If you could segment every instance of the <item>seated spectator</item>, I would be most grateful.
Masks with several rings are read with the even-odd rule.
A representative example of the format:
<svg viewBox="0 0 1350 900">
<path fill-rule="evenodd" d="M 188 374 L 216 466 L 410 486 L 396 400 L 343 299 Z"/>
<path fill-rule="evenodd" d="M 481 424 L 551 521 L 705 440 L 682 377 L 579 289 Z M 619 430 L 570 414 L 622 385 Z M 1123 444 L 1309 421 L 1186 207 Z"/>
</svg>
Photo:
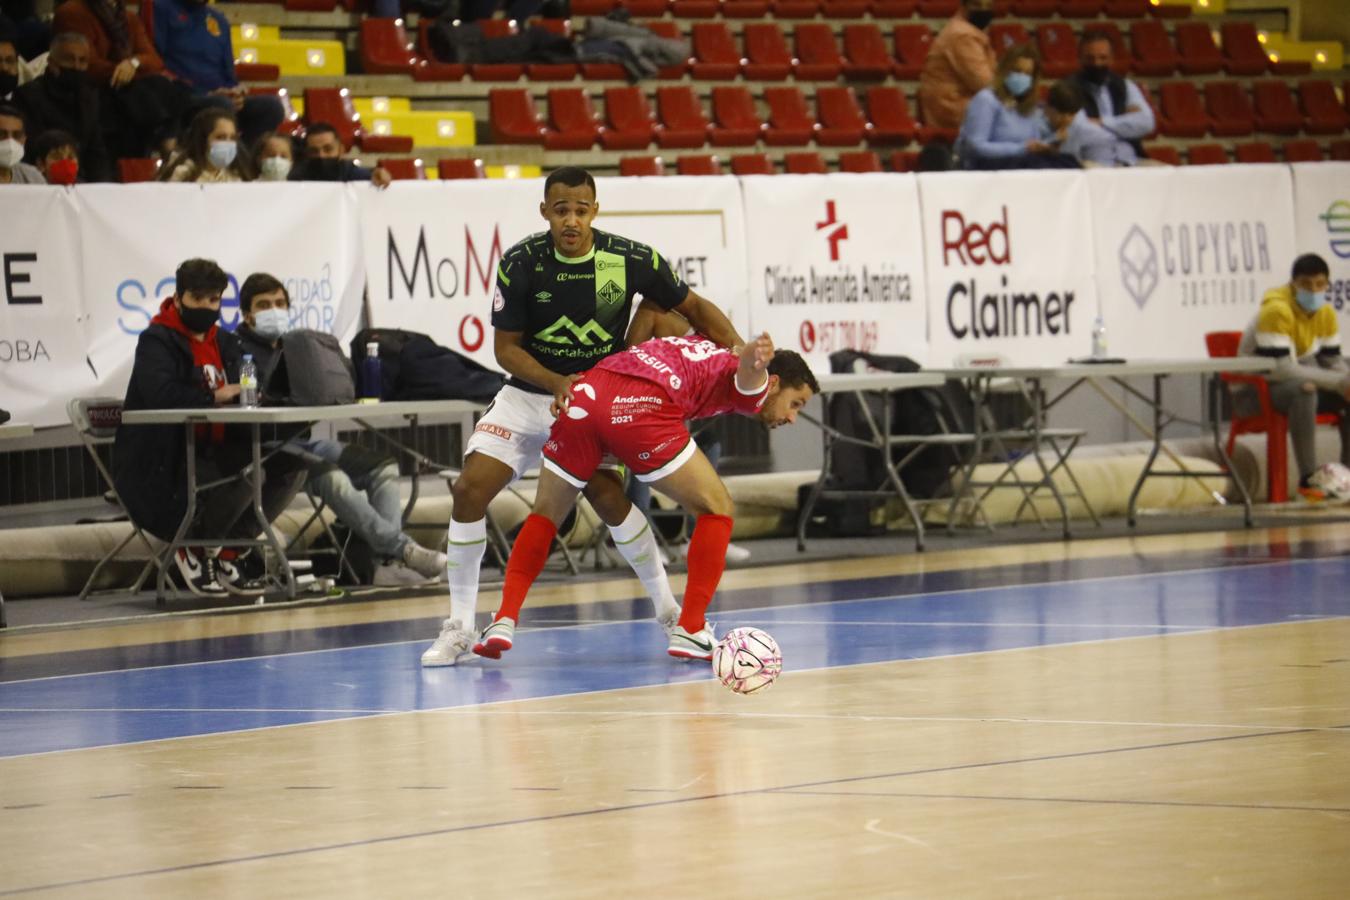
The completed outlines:
<svg viewBox="0 0 1350 900">
<path fill-rule="evenodd" d="M 1110 36 L 1090 27 L 1085 29 L 1080 44 L 1080 71 L 1068 79 L 1081 91 L 1083 108 L 1090 123 L 1101 128 L 1111 137 L 1110 159 L 1093 160 L 1105 165 L 1135 165 L 1146 160 L 1140 141 L 1155 130 L 1155 117 L 1141 90 L 1133 81 L 1123 78 L 1112 71 L 1113 52 Z"/>
<path fill-rule="evenodd" d="M 324 122 L 316 122 L 307 127 L 304 142 L 304 160 L 292 169 L 289 180 L 302 181 L 369 181 L 382 189 L 392 182 L 392 175 L 384 168 L 367 169 L 350 160 L 343 159 L 343 146 L 336 130 L 332 125 Z"/>
<path fill-rule="evenodd" d="M 78 144 L 73 135 L 59 130 L 49 130 L 40 134 L 29 143 L 28 154 L 34 165 L 49 184 L 72 185 L 77 182 L 79 171 Z"/>
<path fill-rule="evenodd" d="M 168 71 L 193 93 L 193 110 L 212 104 L 235 113 L 242 141 L 250 146 L 265 132 L 276 129 L 285 117 L 284 107 L 275 96 L 248 96 L 236 78 L 230 26 L 224 15 L 201 0 L 154 0 L 154 44 Z"/>
<path fill-rule="evenodd" d="M 146 154 L 150 135 L 171 121 L 181 120 L 191 96 L 187 87 L 167 77 L 164 63 L 151 43 L 139 19 L 126 9 L 125 0 L 65 0 L 56 10 L 53 22 L 57 33 L 72 32 L 83 34 L 89 42 L 89 61 L 86 75 L 90 82 L 101 89 L 110 108 L 104 112 L 116 114 L 109 120 L 112 146 L 117 157 L 140 157 Z"/>
<path fill-rule="evenodd" d="M 35 167 L 21 162 L 25 154 L 26 135 L 24 118 L 19 110 L 11 106 L 0 106 L 0 184 L 46 184 L 45 179 Z"/>
<path fill-rule="evenodd" d="M 54 130 L 66 131 L 78 139 L 82 175 L 86 182 L 111 181 L 112 177 L 111 158 L 105 144 L 103 110 L 98 91 L 88 83 L 85 75 L 89 62 L 89 43 L 82 34 L 60 33 L 52 41 L 44 74 L 19 88 L 15 92 L 16 105 L 22 109 L 34 134 Z"/>
<path fill-rule="evenodd" d="M 962 0 L 961 7 L 942 29 L 932 43 L 921 73 L 917 96 L 922 121 L 932 127 L 956 130 L 961 125 L 967 104 L 975 94 L 989 86 L 993 81 L 997 57 L 985 31 L 994 17 L 993 0 Z"/>
<path fill-rule="evenodd" d="M 286 181 L 293 168 L 293 143 L 291 137 L 273 132 L 267 132 L 260 137 L 254 147 L 253 157 L 259 173 L 259 180 L 268 181 Z"/>
<path fill-rule="evenodd" d="M 446 556 L 423 547 L 402 531 L 403 505 L 399 489 L 399 469 L 394 459 L 362 447 L 325 439 L 295 438 L 287 442 L 284 448 L 307 464 L 309 492 L 323 501 L 344 524 L 370 547 L 379 561 L 372 582 L 378 586 L 419 584 L 442 577 L 446 570 Z M 239 304 L 243 322 L 235 332 L 245 352 L 252 354 L 261 373 L 271 373 L 283 348 L 284 336 L 290 329 L 289 295 L 282 283 L 270 274 L 256 273 L 249 276 L 239 289 Z"/>
<path fill-rule="evenodd" d="M 189 127 L 182 146 L 168 163 L 160 168 L 157 180 L 170 182 L 213 183 L 235 182 L 252 180 L 253 172 L 246 153 L 240 149 L 233 113 L 210 106 L 196 115 Z"/>
<path fill-rule="evenodd" d="M 0 35 L 0 102 L 7 103 L 13 103 L 13 95 L 19 84 L 20 71 L 19 66 L 19 58 L 15 41 Z"/>
<path fill-rule="evenodd" d="M 229 283 L 226 274 L 213 260 L 189 259 L 176 268 L 174 294 L 163 302 L 159 312 L 138 339 L 124 409 L 200 409 L 237 403 L 239 393 L 239 368 L 243 354 L 237 339 L 218 325 L 221 298 Z M 304 467 L 291 455 L 279 452 L 266 457 L 260 474 L 248 471 L 253 452 L 247 433 L 218 426 L 200 426 L 195 433 L 197 485 L 224 481 L 200 494 L 188 535 L 206 542 L 249 539 L 260 531 L 251 507 L 255 480 L 261 477 L 262 508 L 269 523 L 289 504 L 304 478 Z M 187 510 L 186 441 L 183 425 L 121 426 L 117 430 L 114 447 L 114 481 L 131 520 L 164 541 L 173 539 Z M 195 593 L 216 593 L 239 575 L 238 566 L 221 560 L 220 552 L 196 549 L 178 551 L 175 561 L 186 587 Z"/>
<path fill-rule="evenodd" d="M 1061 81 L 1054 85 L 1047 96 L 1045 115 L 1054 133 L 1053 141 L 1062 153 L 1078 160 L 1083 167 L 1116 166 L 1116 137 L 1101 126 L 1090 121 L 1083 109 L 1083 95 L 1073 81 Z"/>
<path fill-rule="evenodd" d="M 1051 136 L 1050 127 L 1038 106 L 1040 66 L 1039 55 L 1029 44 L 1010 48 L 1000 59 L 993 85 L 977 93 L 967 107 L 958 140 L 958 153 L 965 169 L 996 169 L 1070 167 L 1076 166 L 1076 161 L 1062 157 L 1048 141 Z"/>
</svg>

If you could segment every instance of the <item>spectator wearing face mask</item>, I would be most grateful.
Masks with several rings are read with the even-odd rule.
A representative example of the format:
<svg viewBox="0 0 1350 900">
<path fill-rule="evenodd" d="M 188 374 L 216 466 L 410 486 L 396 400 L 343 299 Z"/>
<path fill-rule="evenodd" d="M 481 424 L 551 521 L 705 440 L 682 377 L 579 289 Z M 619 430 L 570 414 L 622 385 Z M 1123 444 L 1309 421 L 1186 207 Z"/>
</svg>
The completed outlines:
<svg viewBox="0 0 1350 900">
<path fill-rule="evenodd" d="M 1090 124 L 1102 128 L 1110 139 L 1108 159 L 1104 153 L 1100 164 L 1129 166 L 1140 163 L 1144 158 L 1141 141 L 1155 130 L 1155 117 L 1140 88 L 1131 80 L 1125 79 L 1112 71 L 1113 51 L 1110 35 L 1087 27 L 1080 42 L 1080 71 L 1068 79 L 1081 91 L 1085 116 Z"/>
<path fill-rule="evenodd" d="M 967 107 L 958 140 L 958 153 L 965 169 L 993 169 L 1075 167 L 1077 162 L 1058 153 L 1050 143 L 1051 129 L 1037 103 L 1040 71 L 1039 55 L 1029 44 L 1010 48 L 1000 60 L 993 85 L 978 92 Z"/>
<path fill-rule="evenodd" d="M 11 106 L 0 106 L 0 184 L 46 184 L 45 179 L 35 167 L 21 162 L 25 154 L 26 135 L 24 118 L 19 110 Z"/>
<path fill-rule="evenodd" d="M 85 75 L 89 62 L 89 42 L 82 34 L 60 33 L 52 41 L 44 73 L 32 81 L 22 85 L 15 91 L 16 104 L 26 115 L 30 127 L 36 135 L 49 130 L 61 130 L 75 136 L 79 143 L 80 167 L 84 182 L 112 181 L 111 160 L 104 139 L 103 109 L 96 89 L 86 81 Z"/>
<path fill-rule="evenodd" d="M 985 31 L 994 17 L 993 0 L 962 0 L 962 5 L 934 39 L 921 72 L 917 97 L 923 122 L 933 127 L 955 130 L 961 126 L 966 107 L 973 96 L 993 82 L 997 56 Z"/>
<path fill-rule="evenodd" d="M 183 142 L 173 158 L 161 168 L 157 177 L 159 181 L 196 183 L 226 183 L 252 180 L 253 173 L 246 155 L 240 149 L 233 113 L 212 107 L 203 110 L 195 116 L 187 131 Z"/>
<path fill-rule="evenodd" d="M 287 181 L 293 168 L 293 143 L 291 137 L 273 132 L 267 132 L 259 138 L 254 148 L 253 157 L 257 165 L 259 181 Z"/>
<path fill-rule="evenodd" d="M 1350 416 L 1346 409 L 1350 391 L 1350 372 L 1342 355 L 1337 312 L 1327 301 L 1331 275 L 1326 261 L 1316 254 L 1304 254 L 1294 261 L 1289 282 L 1266 292 L 1258 312 L 1242 336 L 1238 354 L 1269 357 L 1277 361 L 1277 368 L 1266 376 L 1272 407 L 1289 417 L 1289 428 L 1299 472 L 1299 490 L 1307 499 L 1322 499 L 1308 481 L 1317 466 L 1315 451 L 1315 425 L 1318 412 L 1340 413 L 1341 463 L 1350 466 Z M 1260 406 L 1253 388 L 1243 385 L 1233 391 L 1234 412 L 1240 415 L 1259 414 Z"/>
<path fill-rule="evenodd" d="M 49 184 L 72 185 L 77 182 L 79 173 L 78 145 L 73 135 L 59 130 L 50 130 L 42 133 L 29 142 L 27 150 L 34 167 L 38 169 Z"/>
<path fill-rule="evenodd" d="M 398 466 L 392 458 L 368 449 L 331 440 L 303 437 L 289 440 L 283 449 L 305 463 L 308 473 L 308 491 L 328 505 L 335 515 L 369 546 L 379 562 L 374 572 L 373 585 L 382 586 L 422 584 L 445 575 L 446 555 L 424 548 L 403 531 Z M 239 288 L 239 303 L 243 322 L 235 332 L 245 352 L 252 354 L 265 378 L 273 371 L 292 323 L 288 291 L 278 279 L 264 272 L 250 275 Z"/>
<path fill-rule="evenodd" d="M 367 169 L 350 160 L 343 159 L 343 145 L 333 125 L 323 122 L 309 124 L 304 139 L 304 159 L 291 170 L 290 181 L 369 181 L 378 187 L 386 187 L 392 180 L 391 174 L 384 168 Z"/>
</svg>

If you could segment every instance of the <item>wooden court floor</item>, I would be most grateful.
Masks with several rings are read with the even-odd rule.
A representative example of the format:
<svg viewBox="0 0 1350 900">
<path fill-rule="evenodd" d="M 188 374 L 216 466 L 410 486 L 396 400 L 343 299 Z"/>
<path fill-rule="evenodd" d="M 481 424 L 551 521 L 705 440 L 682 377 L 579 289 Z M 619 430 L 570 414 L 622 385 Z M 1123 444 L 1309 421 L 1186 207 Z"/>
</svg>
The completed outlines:
<svg viewBox="0 0 1350 900">
<path fill-rule="evenodd" d="M 977 561 L 959 554 L 736 573 L 718 599 L 722 627 L 751 623 L 779 637 L 788 670 L 771 692 L 749 699 L 727 693 L 700 668 L 665 662 L 656 628 L 584 584 L 551 590 L 504 660 L 424 673 L 415 662 L 426 641 L 343 644 L 351 623 L 316 625 L 313 610 L 211 620 L 225 635 L 184 637 L 182 622 L 164 623 L 165 640 L 237 651 L 178 665 L 135 665 L 134 647 L 153 636 L 111 628 L 0 639 L 0 897 L 593 897 L 608 894 L 819 897 L 1347 897 L 1350 867 L 1350 526 L 1329 526 L 1004 548 Z M 288 627 L 334 630 L 333 647 L 249 656 L 248 639 Z M 16 667 L 65 653 L 80 673 L 24 679 Z M 406 614 L 372 605 L 367 619 Z"/>
</svg>

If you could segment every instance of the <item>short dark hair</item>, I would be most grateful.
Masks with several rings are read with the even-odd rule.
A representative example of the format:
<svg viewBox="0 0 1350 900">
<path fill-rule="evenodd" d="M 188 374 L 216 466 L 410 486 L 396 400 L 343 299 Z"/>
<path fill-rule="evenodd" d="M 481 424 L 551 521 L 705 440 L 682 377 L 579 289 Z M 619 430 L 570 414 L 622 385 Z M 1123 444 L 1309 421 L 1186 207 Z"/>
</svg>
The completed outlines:
<svg viewBox="0 0 1350 900">
<path fill-rule="evenodd" d="M 1104 41 L 1111 45 L 1114 53 L 1115 42 L 1112 35 L 1108 32 L 1100 28 L 1088 26 L 1083 31 L 1079 41 L 1080 48 L 1088 43 Z"/>
<path fill-rule="evenodd" d="M 1071 81 L 1061 80 L 1051 87 L 1046 99 L 1047 105 L 1055 111 L 1066 114 L 1075 114 L 1083 108 L 1084 102 L 1082 93 L 1078 86 Z"/>
<path fill-rule="evenodd" d="M 1329 266 L 1323 258 L 1316 254 L 1309 253 L 1301 255 L 1294 261 L 1291 272 L 1291 279 L 1307 276 L 1314 276 L 1319 275 L 1330 276 Z"/>
<path fill-rule="evenodd" d="M 270 293 L 281 290 L 289 307 L 289 293 L 282 282 L 271 274 L 258 272 L 251 274 L 239 288 L 239 304 L 241 312 L 245 314 L 250 313 L 254 297 L 260 294 Z"/>
<path fill-rule="evenodd" d="M 820 387 L 813 373 L 803 358 L 796 352 L 789 350 L 776 350 L 768 366 L 768 373 L 779 377 L 780 387 L 807 387 L 815 394 L 820 394 Z"/>
<path fill-rule="evenodd" d="M 201 258 L 194 258 L 185 261 L 178 266 L 175 275 L 175 292 L 180 297 L 187 293 L 201 295 L 222 294 L 228 285 L 228 276 L 215 261 Z"/>
<path fill-rule="evenodd" d="M 546 179 L 544 188 L 545 196 L 554 184 L 560 184 L 570 187 L 589 186 L 594 196 L 597 192 L 595 180 L 587 170 L 576 166 L 563 166 L 553 171 Z"/>
<path fill-rule="evenodd" d="M 40 134 L 27 144 L 28 157 L 36 161 L 44 160 L 52 151 L 67 147 L 74 149 L 78 159 L 79 147 L 79 140 L 67 131 L 56 129 L 48 129 Z"/>
<path fill-rule="evenodd" d="M 341 142 L 341 138 L 337 130 L 332 124 L 322 121 L 307 124 L 304 137 L 306 145 L 310 137 L 326 134 L 331 134 Z"/>
<path fill-rule="evenodd" d="M 21 122 L 21 126 L 26 132 L 27 128 L 26 119 L 22 111 L 15 106 L 8 104 L 0 103 L 0 116 L 15 118 Z"/>
</svg>

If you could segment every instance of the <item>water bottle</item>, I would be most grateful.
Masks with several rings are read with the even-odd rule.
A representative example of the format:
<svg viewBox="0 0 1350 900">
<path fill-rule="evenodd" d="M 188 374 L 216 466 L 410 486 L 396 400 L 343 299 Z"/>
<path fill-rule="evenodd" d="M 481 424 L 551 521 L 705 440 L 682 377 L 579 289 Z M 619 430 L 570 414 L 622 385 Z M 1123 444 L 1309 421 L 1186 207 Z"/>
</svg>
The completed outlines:
<svg viewBox="0 0 1350 900">
<path fill-rule="evenodd" d="M 361 367 L 361 384 L 360 403 L 379 403 L 382 395 L 382 378 L 381 363 L 379 355 L 379 343 L 371 342 L 366 345 L 366 355 Z"/>
<path fill-rule="evenodd" d="M 239 405 L 243 408 L 253 408 L 258 406 L 258 375 L 256 365 L 251 354 L 245 354 L 240 369 L 240 384 Z"/>
<path fill-rule="evenodd" d="M 1100 360 L 1107 358 L 1107 332 L 1102 316 L 1098 315 L 1094 321 L 1092 332 L 1091 359 Z"/>
</svg>

